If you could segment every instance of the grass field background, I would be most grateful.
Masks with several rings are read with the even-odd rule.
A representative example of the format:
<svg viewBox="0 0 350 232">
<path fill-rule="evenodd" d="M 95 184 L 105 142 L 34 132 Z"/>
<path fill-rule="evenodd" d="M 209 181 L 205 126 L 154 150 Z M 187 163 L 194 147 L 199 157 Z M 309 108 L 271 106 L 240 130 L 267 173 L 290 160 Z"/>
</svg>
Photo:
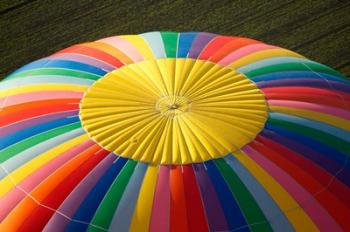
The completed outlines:
<svg viewBox="0 0 350 232">
<path fill-rule="evenodd" d="M 298 0 L 273 0 L 269 1 L 257 0 L 207 0 L 203 1 L 191 0 L 155 1 L 69 0 L 0 0 L 0 79 L 25 64 L 48 55 L 58 50 L 74 44 L 120 34 L 135 34 L 150 31 L 160 30 L 175 31 L 206 31 L 220 34 L 244 36 L 256 39 L 293 50 L 311 59 L 332 67 L 350 77 L 350 1 L 324 0 L 310 0 L 306 1 Z"/>
</svg>

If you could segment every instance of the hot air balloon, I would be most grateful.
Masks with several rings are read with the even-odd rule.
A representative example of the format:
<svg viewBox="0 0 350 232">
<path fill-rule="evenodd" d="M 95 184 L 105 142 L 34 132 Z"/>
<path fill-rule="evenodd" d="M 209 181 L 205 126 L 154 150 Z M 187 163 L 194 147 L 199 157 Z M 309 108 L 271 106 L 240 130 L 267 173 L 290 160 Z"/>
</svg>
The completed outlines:
<svg viewBox="0 0 350 232">
<path fill-rule="evenodd" d="M 151 32 L 143 34 L 115 36 L 72 46 L 22 67 L 7 76 L 0 84 L 0 231 L 137 231 L 199 231 L 350 231 L 350 217 L 350 84 L 349 80 L 333 69 L 308 59 L 292 51 L 247 38 L 199 32 Z"/>
</svg>

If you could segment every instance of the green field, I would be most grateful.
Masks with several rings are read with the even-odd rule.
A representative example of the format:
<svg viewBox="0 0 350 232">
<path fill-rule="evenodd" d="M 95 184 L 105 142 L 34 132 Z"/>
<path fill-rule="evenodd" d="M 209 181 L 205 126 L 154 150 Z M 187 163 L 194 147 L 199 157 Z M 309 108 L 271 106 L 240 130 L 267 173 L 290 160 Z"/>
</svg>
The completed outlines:
<svg viewBox="0 0 350 232">
<path fill-rule="evenodd" d="M 330 66 L 350 77 L 350 1 L 323 0 L 305 1 L 273 0 L 269 1 L 255 0 L 213 0 L 197 1 L 193 0 L 153 1 L 140 1 L 84 0 L 80 1 L 70 0 L 0 0 L 0 79 L 12 71 L 29 62 L 38 59 L 70 45 L 77 43 L 95 40 L 99 38 L 121 34 L 132 34 L 158 30 L 187 31 L 205 31 L 222 34 L 246 36 L 296 51 L 309 58 Z"/>
</svg>

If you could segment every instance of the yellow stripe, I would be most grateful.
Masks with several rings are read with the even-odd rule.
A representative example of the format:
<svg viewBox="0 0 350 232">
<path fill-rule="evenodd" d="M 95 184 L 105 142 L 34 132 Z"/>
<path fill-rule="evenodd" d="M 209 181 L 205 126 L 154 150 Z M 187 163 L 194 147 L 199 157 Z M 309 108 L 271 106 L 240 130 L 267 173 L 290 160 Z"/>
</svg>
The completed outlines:
<svg viewBox="0 0 350 232">
<path fill-rule="evenodd" d="M 275 48 L 273 49 L 269 49 L 261 51 L 256 52 L 243 57 L 231 63 L 231 64 L 228 66 L 236 69 L 243 66 L 262 60 L 275 57 L 287 56 L 290 57 L 305 58 L 299 54 L 296 53 L 286 49 L 279 48 Z"/>
<path fill-rule="evenodd" d="M 42 166 L 63 153 L 64 152 L 80 144 L 88 139 L 88 135 L 84 134 L 59 145 L 38 156 L 26 163 L 22 166 L 14 171 L 10 175 L 12 176 L 7 176 L 0 181 L 0 198 L 6 194 L 14 187 L 14 183 L 19 183 L 31 174 L 38 170 Z"/>
<path fill-rule="evenodd" d="M 155 190 L 156 183 L 158 170 L 158 166 L 149 166 L 145 176 L 143 182 L 139 195 L 132 220 L 129 230 L 131 232 L 147 232 L 149 227 L 150 220 L 154 194 Z"/>
<path fill-rule="evenodd" d="M 282 186 L 277 182 L 263 169 L 258 165 L 246 154 L 242 152 L 237 153 L 232 155 L 239 160 L 242 164 L 256 179 L 260 183 L 273 199 L 279 207 L 284 213 L 293 226 L 296 231 L 319 231 L 317 227 L 296 201 L 286 192 Z"/>
<path fill-rule="evenodd" d="M 301 109 L 284 107 L 280 106 L 274 106 L 270 105 L 269 107 L 271 111 L 284 113 L 302 117 L 332 125 L 339 128 L 349 131 L 350 131 L 350 121 L 342 118 L 327 114 L 319 112 Z"/>
<path fill-rule="evenodd" d="M 118 36 L 128 41 L 132 44 L 133 44 L 136 49 L 141 53 L 144 58 L 144 60 L 151 59 L 156 59 L 156 58 L 153 53 L 148 44 L 141 35 L 124 35 L 122 36 Z"/>
<path fill-rule="evenodd" d="M 83 92 L 89 87 L 87 86 L 83 86 L 68 84 L 37 84 L 33 85 L 27 85 L 13 88 L 0 91 L 0 98 L 18 94 L 34 92 L 49 91 L 70 91 Z"/>
</svg>

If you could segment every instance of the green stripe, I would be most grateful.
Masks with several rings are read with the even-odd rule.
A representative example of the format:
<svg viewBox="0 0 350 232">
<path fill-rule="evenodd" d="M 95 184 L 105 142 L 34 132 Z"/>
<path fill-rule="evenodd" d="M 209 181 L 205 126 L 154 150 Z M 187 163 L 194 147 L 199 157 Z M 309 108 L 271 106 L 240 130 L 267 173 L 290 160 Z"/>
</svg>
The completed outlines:
<svg viewBox="0 0 350 232">
<path fill-rule="evenodd" d="M 128 160 L 126 164 L 122 169 L 120 173 L 115 180 L 112 185 L 109 189 L 101 203 L 98 208 L 91 222 L 91 224 L 97 225 L 104 228 L 108 228 L 112 220 L 121 198 L 130 179 L 134 171 L 137 162 L 132 160 Z M 94 226 L 89 226 L 88 231 L 92 232 L 93 231 L 101 231 Z"/>
<path fill-rule="evenodd" d="M 350 156 L 349 151 L 348 145 L 349 146 L 348 142 L 345 141 L 339 138 L 332 135 L 316 129 L 312 128 L 299 124 L 288 121 L 285 121 L 273 118 L 272 119 L 271 114 L 268 118 L 267 123 L 273 125 L 283 128 L 284 128 L 302 135 L 304 135 L 313 139 L 320 142 L 321 143 L 333 148 L 346 154 Z"/>
<path fill-rule="evenodd" d="M 79 122 L 75 122 L 77 123 L 74 123 L 59 127 L 31 137 L 27 139 L 23 140 L 4 149 L 0 151 L 0 163 L 1 163 L 9 159 L 19 153 L 27 149 L 36 145 L 49 139 L 63 134 L 73 130 L 81 127 L 81 123 Z"/>
<path fill-rule="evenodd" d="M 303 63 L 284 63 L 282 64 L 277 64 L 264 67 L 260 68 L 244 73 L 247 77 L 251 78 L 256 76 L 274 72 L 289 71 L 294 71 L 292 70 L 301 71 L 309 71 L 322 72 L 341 77 L 342 78 L 346 78 L 336 71 L 330 68 L 320 64 L 316 63 L 308 63 L 306 67 Z"/>
<path fill-rule="evenodd" d="M 240 179 L 236 174 L 230 167 L 223 159 L 216 159 L 215 163 L 221 174 L 224 178 L 230 189 L 232 193 L 237 200 L 240 207 L 244 215 L 248 222 L 251 231 L 273 231 L 267 219 L 248 190 Z"/>
<path fill-rule="evenodd" d="M 41 68 L 37 69 L 34 69 L 18 73 L 18 74 L 9 75 L 5 80 L 19 78 L 27 76 L 38 75 L 54 75 L 71 76 L 86 79 L 96 80 L 102 77 L 100 76 L 95 74 L 73 70 L 60 68 Z"/>
<path fill-rule="evenodd" d="M 161 32 L 161 35 L 164 45 L 167 57 L 170 58 L 175 58 L 176 56 L 177 51 L 178 33 L 176 32 Z"/>
</svg>

